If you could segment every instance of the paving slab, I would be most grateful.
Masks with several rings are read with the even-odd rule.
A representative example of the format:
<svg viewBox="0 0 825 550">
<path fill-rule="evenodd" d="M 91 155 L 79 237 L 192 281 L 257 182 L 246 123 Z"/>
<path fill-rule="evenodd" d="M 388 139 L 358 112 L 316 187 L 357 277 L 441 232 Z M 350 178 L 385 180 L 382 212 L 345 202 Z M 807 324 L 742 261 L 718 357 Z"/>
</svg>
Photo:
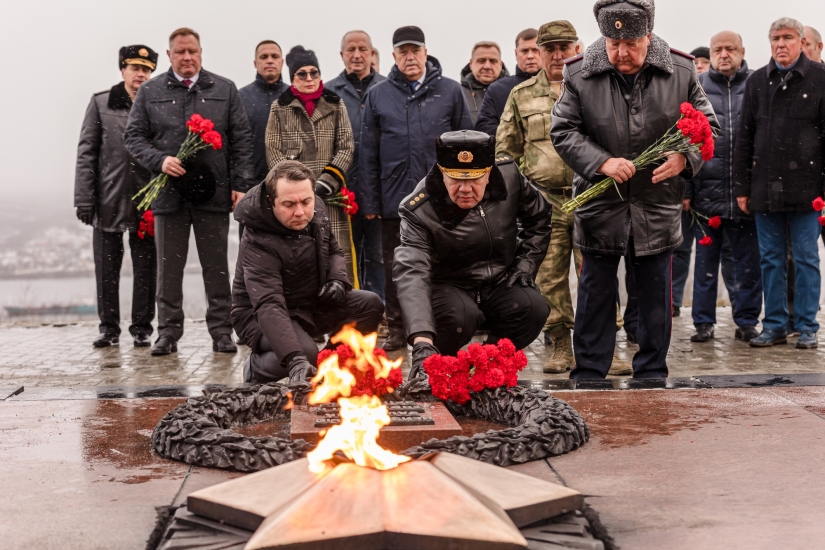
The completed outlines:
<svg viewBox="0 0 825 550">
<path fill-rule="evenodd" d="M 618 547 L 628 549 L 730 549 L 819 548 L 825 538 L 822 502 L 825 486 L 825 419 L 814 411 L 825 412 L 825 392 L 818 388 L 756 388 L 629 392 L 558 392 L 554 395 L 569 402 L 586 418 L 592 432 L 592 440 L 573 453 L 548 460 L 565 484 L 584 493 Z"/>
</svg>

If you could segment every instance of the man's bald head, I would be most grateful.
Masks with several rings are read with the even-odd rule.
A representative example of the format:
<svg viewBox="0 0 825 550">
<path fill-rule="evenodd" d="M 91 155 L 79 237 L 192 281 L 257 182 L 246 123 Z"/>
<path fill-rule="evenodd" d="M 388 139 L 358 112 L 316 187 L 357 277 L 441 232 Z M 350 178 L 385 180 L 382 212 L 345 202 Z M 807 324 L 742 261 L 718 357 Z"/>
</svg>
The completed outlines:
<svg viewBox="0 0 825 550">
<path fill-rule="evenodd" d="M 804 48 L 805 53 L 808 58 L 816 62 L 822 63 L 823 43 L 821 34 L 814 28 L 807 26 L 805 28 L 806 44 Z"/>
<path fill-rule="evenodd" d="M 711 66 L 718 72 L 729 78 L 733 76 L 739 71 L 742 66 L 745 54 L 745 50 L 741 35 L 732 31 L 723 31 L 713 36 L 710 43 Z"/>
</svg>

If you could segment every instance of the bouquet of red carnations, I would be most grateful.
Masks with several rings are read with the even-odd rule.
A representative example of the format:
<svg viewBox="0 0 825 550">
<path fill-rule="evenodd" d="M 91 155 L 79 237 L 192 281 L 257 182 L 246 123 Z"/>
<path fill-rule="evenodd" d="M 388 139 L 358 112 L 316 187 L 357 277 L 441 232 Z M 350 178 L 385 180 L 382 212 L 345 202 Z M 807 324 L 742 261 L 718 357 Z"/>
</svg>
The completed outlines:
<svg viewBox="0 0 825 550">
<path fill-rule="evenodd" d="M 152 210 L 146 210 L 143 214 L 141 220 L 139 221 L 137 234 L 138 238 L 142 240 L 147 236 L 151 237 L 155 237 L 154 216 Z"/>
<path fill-rule="evenodd" d="M 344 212 L 350 216 L 354 216 L 358 211 L 358 205 L 355 199 L 355 193 L 343 187 L 339 192 L 324 199 L 324 203 L 342 207 Z"/>
<path fill-rule="evenodd" d="M 644 169 L 654 164 L 662 161 L 667 154 L 678 153 L 684 154 L 693 151 L 699 151 L 705 161 L 712 159 L 714 152 L 714 142 L 712 129 L 706 116 L 701 112 L 697 110 L 689 103 L 685 102 L 680 105 L 681 119 L 661 138 L 632 162 L 637 169 Z M 575 197 L 560 208 L 568 214 L 604 192 L 612 186 L 619 192 L 616 181 L 609 176 Z"/>
<path fill-rule="evenodd" d="M 433 395 L 442 400 L 449 400 L 462 405 L 471 399 L 470 392 L 479 392 L 486 388 L 493 389 L 503 386 L 512 387 L 518 383 L 518 372 L 526 367 L 527 359 L 523 351 L 518 351 L 510 340 L 502 339 L 495 345 L 471 344 L 466 351 L 459 351 L 456 357 L 433 355 L 426 359 L 423 365 L 428 376 Z"/>
<path fill-rule="evenodd" d="M 340 344 L 333 350 L 325 349 L 318 353 L 316 364 L 320 365 L 323 361 L 332 355 L 337 354 L 339 367 L 348 369 L 357 381 L 351 392 L 351 396 L 381 396 L 391 392 L 403 382 L 403 376 L 400 368 L 392 369 L 388 378 L 382 378 L 376 379 L 374 368 L 370 365 L 363 371 L 355 367 L 349 359 L 353 359 L 355 355 L 350 347 L 345 344 Z M 373 355 L 387 357 L 384 349 L 374 349 Z"/>
<path fill-rule="evenodd" d="M 216 150 L 222 148 L 222 137 L 220 133 L 214 130 L 214 123 L 198 114 L 193 114 L 187 123 L 188 134 L 175 157 L 183 161 L 192 156 L 198 151 L 211 147 Z M 133 201 L 143 196 L 138 206 L 138 210 L 148 210 L 153 202 L 159 195 L 163 188 L 167 185 L 169 176 L 164 172 L 153 179 L 133 197 Z"/>
</svg>

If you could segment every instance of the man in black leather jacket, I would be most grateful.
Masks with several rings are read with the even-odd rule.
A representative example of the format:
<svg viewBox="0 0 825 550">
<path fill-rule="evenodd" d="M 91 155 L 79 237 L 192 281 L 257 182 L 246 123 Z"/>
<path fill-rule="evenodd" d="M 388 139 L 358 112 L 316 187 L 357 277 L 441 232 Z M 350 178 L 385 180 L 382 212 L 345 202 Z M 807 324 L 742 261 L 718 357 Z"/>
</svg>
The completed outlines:
<svg viewBox="0 0 825 550">
<path fill-rule="evenodd" d="M 538 336 L 549 313 L 549 307 L 535 286 L 534 278 L 550 242 L 551 206 L 519 171 L 512 158 L 494 159 L 495 139 L 483 133 L 465 130 L 445 133 L 436 141 L 437 163 L 399 207 L 401 222 L 401 244 L 395 251 L 393 269 L 408 342 L 413 345 L 413 362 L 410 380 L 422 373 L 423 359 L 435 353 L 454 355 L 471 340 L 476 330 L 483 328 L 490 330 L 487 342 L 493 344 L 504 337 L 510 339 L 519 350 L 526 347 Z"/>
</svg>

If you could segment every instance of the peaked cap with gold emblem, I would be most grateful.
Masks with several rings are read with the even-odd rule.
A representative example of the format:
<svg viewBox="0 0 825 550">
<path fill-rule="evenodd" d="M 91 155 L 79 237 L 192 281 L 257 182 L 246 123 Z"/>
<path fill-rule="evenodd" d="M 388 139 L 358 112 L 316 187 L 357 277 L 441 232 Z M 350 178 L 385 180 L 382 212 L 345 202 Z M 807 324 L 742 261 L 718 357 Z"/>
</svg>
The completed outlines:
<svg viewBox="0 0 825 550">
<path fill-rule="evenodd" d="M 594 6 L 594 12 L 602 35 L 610 39 L 619 40 L 640 38 L 649 34 L 654 30 L 655 6 L 654 0 L 598 0 Z"/>
<path fill-rule="evenodd" d="M 154 50 L 144 45 L 133 45 L 122 47 L 119 52 L 119 68 L 122 69 L 131 64 L 149 67 L 151 71 L 155 70 L 157 65 L 158 55 Z"/>
<path fill-rule="evenodd" d="M 452 179 L 476 179 L 481 177 L 490 170 L 495 163 L 495 138 L 485 133 L 471 130 L 462 130 L 442 134 L 436 141 L 437 165 Z"/>
</svg>

